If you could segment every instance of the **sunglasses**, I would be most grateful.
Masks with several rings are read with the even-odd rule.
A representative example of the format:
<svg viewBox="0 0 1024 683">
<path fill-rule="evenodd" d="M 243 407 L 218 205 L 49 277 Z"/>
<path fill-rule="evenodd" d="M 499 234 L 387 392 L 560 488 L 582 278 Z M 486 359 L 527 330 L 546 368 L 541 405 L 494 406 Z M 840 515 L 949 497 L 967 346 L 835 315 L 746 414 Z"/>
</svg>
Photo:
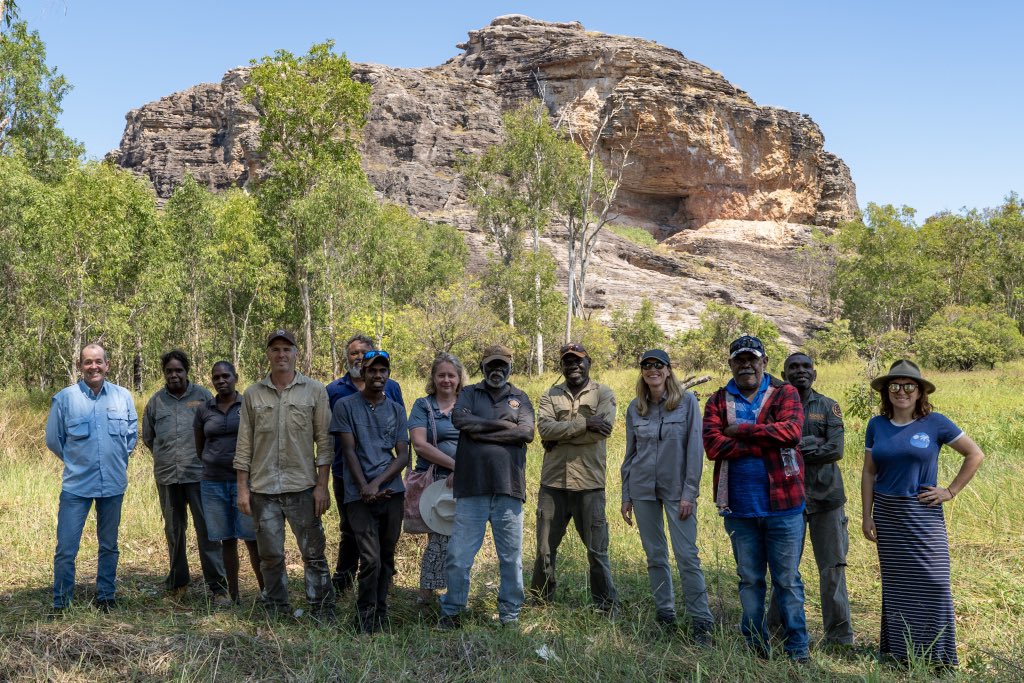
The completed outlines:
<svg viewBox="0 0 1024 683">
<path fill-rule="evenodd" d="M 915 393 L 918 389 L 918 385 L 912 382 L 908 383 L 894 383 L 896 382 L 888 384 L 888 389 L 889 393 L 896 394 L 901 390 L 907 395 Z"/>
<path fill-rule="evenodd" d="M 666 366 L 665 364 L 659 361 L 648 361 L 640 364 L 641 370 L 659 370 L 665 368 Z"/>
<path fill-rule="evenodd" d="M 362 359 L 363 364 L 366 365 L 368 361 L 378 357 L 383 359 L 390 360 L 390 356 L 387 351 L 379 350 L 371 350 L 364 353 Z"/>
</svg>

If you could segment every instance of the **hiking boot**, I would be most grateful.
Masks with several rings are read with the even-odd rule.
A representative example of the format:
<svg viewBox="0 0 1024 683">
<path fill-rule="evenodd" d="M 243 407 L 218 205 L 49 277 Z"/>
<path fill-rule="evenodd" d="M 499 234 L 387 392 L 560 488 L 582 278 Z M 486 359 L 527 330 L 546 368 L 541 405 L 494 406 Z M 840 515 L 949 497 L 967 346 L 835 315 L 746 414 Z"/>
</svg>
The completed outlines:
<svg viewBox="0 0 1024 683">
<path fill-rule="evenodd" d="M 712 636 L 714 626 L 713 622 L 701 620 L 695 620 L 692 625 L 691 637 L 694 643 L 701 649 L 710 649 L 713 644 L 713 640 Z"/>
<path fill-rule="evenodd" d="M 94 599 L 93 606 L 101 612 L 108 613 L 117 608 L 117 604 L 116 599 L 110 598 L 112 599 Z"/>
<path fill-rule="evenodd" d="M 229 608 L 235 603 L 227 593 L 219 592 L 213 594 L 211 597 L 211 603 L 214 608 L 223 609 Z"/>
<path fill-rule="evenodd" d="M 461 628 L 461 617 L 458 615 L 442 615 L 439 620 L 435 628 L 438 631 L 448 632 L 449 631 L 453 631 Z"/>
</svg>

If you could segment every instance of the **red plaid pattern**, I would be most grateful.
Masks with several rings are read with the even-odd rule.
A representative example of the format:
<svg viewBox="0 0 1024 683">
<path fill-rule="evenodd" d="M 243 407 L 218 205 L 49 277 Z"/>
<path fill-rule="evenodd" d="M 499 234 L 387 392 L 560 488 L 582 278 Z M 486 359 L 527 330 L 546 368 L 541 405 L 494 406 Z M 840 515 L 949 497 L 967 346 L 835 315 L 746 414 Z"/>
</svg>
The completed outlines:
<svg viewBox="0 0 1024 683">
<path fill-rule="evenodd" d="M 729 424 L 729 393 L 723 388 L 714 393 L 706 403 L 703 424 L 703 440 L 707 458 L 714 462 L 714 494 L 716 503 L 720 509 L 728 509 L 728 461 L 743 457 L 758 457 L 764 459 L 769 479 L 769 500 L 772 511 L 790 509 L 804 502 L 804 464 L 798 448 L 802 433 L 803 411 L 799 393 L 792 385 L 771 377 L 770 385 L 755 424 L 736 424 L 739 432 L 736 437 L 725 436 L 723 431 Z M 800 471 L 797 477 L 785 477 L 780 450 L 788 447 L 796 449 Z"/>
</svg>

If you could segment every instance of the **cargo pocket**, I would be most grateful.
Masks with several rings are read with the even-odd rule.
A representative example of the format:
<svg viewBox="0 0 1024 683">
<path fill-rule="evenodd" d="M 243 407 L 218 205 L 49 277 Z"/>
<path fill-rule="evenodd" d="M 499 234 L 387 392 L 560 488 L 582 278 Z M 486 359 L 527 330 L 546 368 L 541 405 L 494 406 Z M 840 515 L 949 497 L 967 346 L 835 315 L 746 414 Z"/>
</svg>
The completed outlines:
<svg viewBox="0 0 1024 683">
<path fill-rule="evenodd" d="M 79 419 L 68 423 L 66 430 L 69 438 L 75 440 L 85 439 L 89 437 L 90 433 L 90 422 L 88 418 L 83 419 Z"/>
</svg>

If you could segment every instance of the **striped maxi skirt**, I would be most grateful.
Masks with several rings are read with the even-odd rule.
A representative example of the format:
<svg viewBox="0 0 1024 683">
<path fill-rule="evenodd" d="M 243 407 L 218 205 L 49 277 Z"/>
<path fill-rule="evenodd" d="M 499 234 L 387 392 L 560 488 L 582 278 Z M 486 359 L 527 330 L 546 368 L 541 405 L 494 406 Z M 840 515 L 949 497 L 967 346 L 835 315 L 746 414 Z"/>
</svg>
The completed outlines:
<svg viewBox="0 0 1024 683">
<path fill-rule="evenodd" d="M 880 652 L 902 662 L 914 656 L 941 665 L 958 666 L 953 603 L 950 585 L 950 558 L 946 526 L 941 506 L 930 507 L 921 503 L 914 497 L 892 496 L 876 492 L 874 496 L 873 517 L 877 532 L 877 541 L 882 583 L 882 610 Z"/>
</svg>

